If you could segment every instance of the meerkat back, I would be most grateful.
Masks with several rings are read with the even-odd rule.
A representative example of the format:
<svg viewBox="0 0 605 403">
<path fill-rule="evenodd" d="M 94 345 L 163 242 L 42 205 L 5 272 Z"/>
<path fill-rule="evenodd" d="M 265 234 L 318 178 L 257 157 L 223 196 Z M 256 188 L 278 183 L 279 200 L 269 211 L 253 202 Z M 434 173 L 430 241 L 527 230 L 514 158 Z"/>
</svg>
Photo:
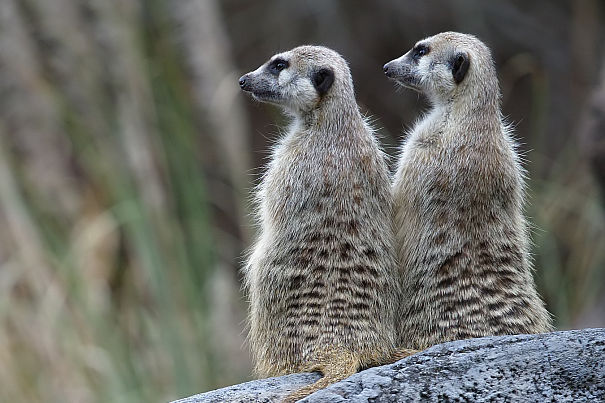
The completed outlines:
<svg viewBox="0 0 605 403">
<path fill-rule="evenodd" d="M 271 160 L 258 191 L 260 226 L 260 236 L 249 258 L 245 275 L 250 297 L 250 342 L 258 373 L 264 377 L 318 369 L 325 375 L 318 383 L 291 396 L 290 400 L 298 399 L 319 388 L 350 375 L 361 367 L 379 364 L 393 353 L 395 340 L 395 306 L 399 293 L 393 245 L 392 218 L 392 202 L 388 172 L 384 157 L 371 130 L 362 118 L 355 100 L 352 81 L 347 64 L 338 53 L 324 47 L 304 46 L 274 56 L 266 63 L 240 79 L 241 87 L 259 101 L 277 104 L 292 116 L 293 120 L 287 133 L 274 148 Z"/>
<path fill-rule="evenodd" d="M 490 51 L 481 41 L 470 35 L 448 32 L 424 39 L 405 55 L 384 65 L 385 74 L 402 85 L 426 95 L 433 108 L 417 123 L 403 144 L 392 189 L 395 206 L 396 248 L 401 267 L 403 294 L 398 330 L 400 341 L 420 349 L 449 340 L 492 335 L 545 332 L 551 329 L 551 320 L 536 290 L 532 276 L 528 226 L 523 214 L 524 174 L 508 127 L 503 123 L 499 102 L 500 96 L 498 82 Z"/>
</svg>

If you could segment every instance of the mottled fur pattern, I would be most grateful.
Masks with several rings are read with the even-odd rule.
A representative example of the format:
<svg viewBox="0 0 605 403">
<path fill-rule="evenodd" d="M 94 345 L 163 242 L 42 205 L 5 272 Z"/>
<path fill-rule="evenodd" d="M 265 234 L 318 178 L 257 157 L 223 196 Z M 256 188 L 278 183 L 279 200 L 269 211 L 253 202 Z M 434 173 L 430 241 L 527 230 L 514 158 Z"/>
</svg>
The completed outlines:
<svg viewBox="0 0 605 403">
<path fill-rule="evenodd" d="M 532 276 L 529 242 L 528 226 L 523 214 L 524 192 L 524 175 L 511 134 L 501 115 L 499 86 L 490 50 L 478 39 L 469 35 L 447 32 L 422 40 L 409 52 L 384 66 L 386 74 L 403 85 L 425 94 L 432 104 L 432 109 L 415 126 L 402 146 L 392 190 L 395 204 L 396 247 L 403 274 L 403 295 L 398 330 L 401 344 L 421 350 L 443 341 L 493 335 L 547 332 L 551 327 L 551 320 L 536 290 Z"/>
<path fill-rule="evenodd" d="M 334 381 L 345 378 L 361 368 L 385 362 L 395 353 L 395 305 L 400 297 L 394 255 L 394 236 L 392 228 L 392 202 L 389 176 L 384 156 L 372 131 L 361 116 L 354 97 L 353 85 L 348 66 L 342 57 L 330 49 L 314 46 L 303 46 L 274 56 L 265 64 L 240 79 L 240 85 L 257 99 L 281 105 L 294 118 L 289 129 L 273 150 L 272 157 L 258 190 L 260 236 L 249 258 L 245 274 L 250 300 L 250 340 L 257 372 L 264 377 L 318 369 L 324 374 L 324 380 L 294 396 L 299 398 Z M 331 73 L 333 82 L 325 84 Z"/>
</svg>

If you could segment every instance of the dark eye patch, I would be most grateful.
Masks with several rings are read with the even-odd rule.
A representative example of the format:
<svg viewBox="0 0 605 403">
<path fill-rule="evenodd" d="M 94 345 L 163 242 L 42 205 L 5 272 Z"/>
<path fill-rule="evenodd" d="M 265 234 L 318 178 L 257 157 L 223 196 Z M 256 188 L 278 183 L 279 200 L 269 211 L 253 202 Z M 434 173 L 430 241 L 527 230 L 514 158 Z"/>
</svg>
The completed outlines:
<svg viewBox="0 0 605 403">
<path fill-rule="evenodd" d="M 279 58 L 277 58 L 270 63 L 268 67 L 270 73 L 275 75 L 279 75 L 280 71 L 281 71 L 289 67 L 289 62 L 283 59 Z"/>
<path fill-rule="evenodd" d="M 420 59 L 423 56 L 429 53 L 431 49 L 427 46 L 423 44 L 418 44 L 418 45 L 414 47 L 412 54 L 412 58 L 416 61 Z"/>
</svg>

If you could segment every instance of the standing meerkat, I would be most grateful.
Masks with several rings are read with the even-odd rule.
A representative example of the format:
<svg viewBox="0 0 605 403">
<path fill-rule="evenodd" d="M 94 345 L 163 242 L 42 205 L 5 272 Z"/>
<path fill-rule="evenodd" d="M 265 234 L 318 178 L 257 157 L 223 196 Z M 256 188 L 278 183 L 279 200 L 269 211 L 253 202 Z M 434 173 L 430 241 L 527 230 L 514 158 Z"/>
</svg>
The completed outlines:
<svg viewBox="0 0 605 403">
<path fill-rule="evenodd" d="M 404 86 L 425 94 L 433 107 L 415 126 L 402 146 L 392 190 L 395 204 L 396 248 L 401 267 L 403 295 L 398 329 L 400 341 L 413 348 L 422 349 L 449 340 L 496 335 L 545 332 L 551 330 L 551 319 L 535 287 L 530 259 L 528 226 L 523 214 L 524 194 L 524 175 L 509 128 L 503 121 L 500 106 L 500 91 L 494 64 L 489 48 L 474 36 L 451 32 L 446 32 L 421 40 L 411 51 L 383 66 L 386 75 Z"/>
<path fill-rule="evenodd" d="M 305 371 L 321 371 L 324 377 L 317 382 L 294 393 L 286 400 L 295 400 L 353 374 L 361 368 L 385 363 L 406 355 L 401 351 L 395 352 L 395 306 L 399 298 L 397 267 L 394 259 L 390 181 L 384 156 L 372 131 L 363 119 L 355 100 L 352 80 L 347 63 L 339 54 L 325 47 L 302 46 L 274 56 L 256 70 L 241 77 L 238 84 L 257 100 L 279 105 L 294 118 L 289 129 L 273 150 L 272 157 L 257 193 L 261 233 L 248 261 L 245 274 L 250 300 L 250 340 L 256 371 L 262 376 L 274 376 Z"/>
</svg>

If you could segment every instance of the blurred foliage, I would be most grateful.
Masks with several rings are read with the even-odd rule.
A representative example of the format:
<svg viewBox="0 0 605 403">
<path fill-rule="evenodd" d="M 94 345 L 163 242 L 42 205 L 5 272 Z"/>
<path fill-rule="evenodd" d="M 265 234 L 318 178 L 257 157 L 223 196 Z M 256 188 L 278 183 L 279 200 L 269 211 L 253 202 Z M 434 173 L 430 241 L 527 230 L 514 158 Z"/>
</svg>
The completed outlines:
<svg viewBox="0 0 605 403">
<path fill-rule="evenodd" d="M 492 47 L 502 81 L 504 113 L 516 127 L 529 174 L 527 211 L 532 220 L 537 282 L 559 327 L 605 326 L 605 220 L 602 188 L 596 179 L 605 177 L 596 161 L 605 156 L 605 147 L 599 148 L 605 133 L 605 96 L 605 73 L 598 74 L 603 58 L 605 9 L 599 1 L 484 2 L 467 0 L 418 2 L 389 0 L 365 1 L 194 0 L 3 0 L 0 4 L 0 344 L 0 401 L 164 401 L 248 379 L 251 373 L 244 326 L 246 303 L 240 291 L 240 263 L 251 240 L 249 190 L 256 184 L 270 146 L 285 121 L 274 107 L 249 102 L 237 89 L 237 76 L 262 64 L 271 54 L 308 42 L 334 47 L 350 62 L 360 105 L 375 120 L 386 149 L 394 155 L 402 133 L 426 106 L 414 93 L 396 91 L 380 70 L 383 63 L 401 55 L 419 38 L 448 29 L 477 34 Z"/>
</svg>

